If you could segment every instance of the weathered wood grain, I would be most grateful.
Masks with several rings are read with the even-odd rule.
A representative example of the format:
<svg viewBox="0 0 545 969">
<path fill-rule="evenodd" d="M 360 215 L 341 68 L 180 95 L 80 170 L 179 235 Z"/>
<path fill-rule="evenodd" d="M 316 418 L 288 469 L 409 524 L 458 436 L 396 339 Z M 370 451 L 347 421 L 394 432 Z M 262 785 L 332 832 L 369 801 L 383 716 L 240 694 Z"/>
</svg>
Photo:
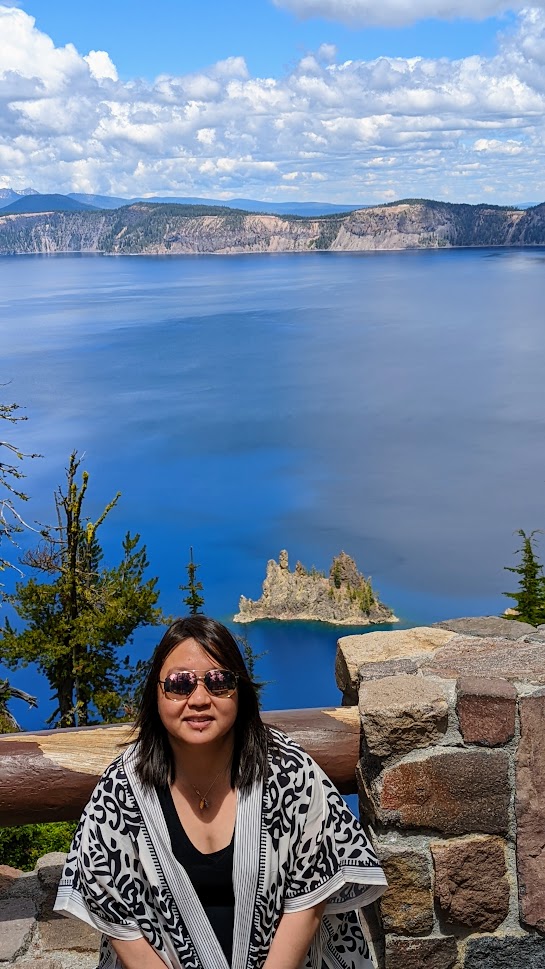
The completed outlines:
<svg viewBox="0 0 545 969">
<path fill-rule="evenodd" d="M 103 770 L 124 748 L 130 738 L 132 726 L 124 724 L 0 735 L 0 826 L 58 820 L 69 820 L 78 818 Z M 275 726 L 292 736 L 320 765 L 343 794 L 356 792 L 355 768 L 359 756 L 360 730 L 358 708 L 354 707 L 276 711 L 264 713 L 262 718 L 270 725 Z"/>
</svg>

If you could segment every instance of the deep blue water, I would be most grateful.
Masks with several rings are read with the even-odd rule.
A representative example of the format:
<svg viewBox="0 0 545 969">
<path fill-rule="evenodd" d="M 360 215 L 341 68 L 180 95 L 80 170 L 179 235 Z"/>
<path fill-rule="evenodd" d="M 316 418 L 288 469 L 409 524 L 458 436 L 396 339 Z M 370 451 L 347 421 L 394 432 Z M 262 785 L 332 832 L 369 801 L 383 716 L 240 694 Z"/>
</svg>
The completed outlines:
<svg viewBox="0 0 545 969">
<path fill-rule="evenodd" d="M 107 558 L 112 560 L 127 528 L 142 533 L 167 613 L 179 614 L 189 545 L 193 545 L 209 613 L 227 622 L 236 610 L 239 594 L 258 597 L 267 559 L 287 547 L 291 560 L 325 569 L 340 548 L 350 553 L 406 626 L 457 615 L 497 613 L 509 603 L 501 594 L 515 579 L 502 566 L 514 563 L 515 530 L 545 525 L 545 250 L 483 250 L 397 253 L 171 257 L 0 257 L 0 326 L 3 398 L 24 404 L 29 421 L 10 432 L 20 446 L 45 456 L 27 463 L 28 518 L 52 521 L 52 496 L 74 447 L 83 453 L 91 477 L 88 512 L 95 516 L 118 489 L 123 497 L 101 532 Z M 339 630 L 317 624 L 260 623 L 247 628 L 254 649 L 268 651 L 258 669 L 268 682 L 265 704 L 269 709 L 337 703 L 332 664 Z M 40 727 L 48 712 L 47 690 L 30 670 L 10 674 L 11 681 L 40 694 L 40 711 L 28 714 L 19 703 L 11 706 L 26 728 Z M 157 635 L 152 629 L 136 636 L 135 654 L 148 653 Z"/>
</svg>

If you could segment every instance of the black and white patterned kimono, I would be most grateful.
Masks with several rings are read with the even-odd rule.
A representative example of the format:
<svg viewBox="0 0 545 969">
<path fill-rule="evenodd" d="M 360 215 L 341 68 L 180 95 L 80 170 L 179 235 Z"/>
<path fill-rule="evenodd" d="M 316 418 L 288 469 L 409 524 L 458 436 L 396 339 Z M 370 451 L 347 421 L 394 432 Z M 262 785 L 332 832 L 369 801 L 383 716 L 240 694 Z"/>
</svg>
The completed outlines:
<svg viewBox="0 0 545 969">
<path fill-rule="evenodd" d="M 378 898 L 386 888 L 385 877 L 367 836 L 321 768 L 297 745 L 279 731 L 272 731 L 268 777 L 244 793 L 238 792 L 234 847 L 233 880 L 235 902 L 232 969 L 261 969 L 282 914 L 307 909 L 327 899 L 327 908 L 303 965 L 307 969 L 372 969 L 373 964 L 361 928 L 358 910 Z M 144 936 L 170 969 L 228 969 L 227 961 L 183 866 L 173 856 L 168 830 L 155 790 L 141 785 L 134 768 L 134 747 L 130 747 L 105 771 L 83 815 L 65 864 L 55 907 L 57 911 L 80 918 L 104 933 L 98 969 L 121 969 L 121 965 L 107 939 L 134 940 Z"/>
</svg>

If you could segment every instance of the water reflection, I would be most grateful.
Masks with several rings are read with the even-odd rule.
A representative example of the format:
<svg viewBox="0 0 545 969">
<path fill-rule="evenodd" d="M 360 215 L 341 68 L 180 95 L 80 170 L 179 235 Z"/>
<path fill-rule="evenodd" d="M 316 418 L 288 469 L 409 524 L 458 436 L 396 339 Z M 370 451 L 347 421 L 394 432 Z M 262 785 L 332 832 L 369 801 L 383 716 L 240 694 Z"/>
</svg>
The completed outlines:
<svg viewBox="0 0 545 969">
<path fill-rule="evenodd" d="M 115 556 L 126 528 L 140 532 L 148 546 L 152 572 L 159 575 L 165 611 L 182 612 L 180 585 L 189 544 L 202 564 L 207 608 L 214 615 L 232 617 L 240 594 L 258 597 L 267 559 L 286 546 L 292 558 L 324 569 L 341 548 L 353 555 L 384 598 L 407 623 L 429 622 L 450 615 L 496 612 L 504 606 L 505 566 L 513 561 L 517 527 L 530 530 L 543 524 L 545 400 L 542 251 L 461 251 L 336 255 L 161 258 L 21 257 L 0 259 L 1 332 L 4 380 L 10 381 L 9 398 L 25 404 L 30 421 L 16 430 L 19 446 L 45 455 L 27 468 L 32 518 L 52 520 L 52 495 L 74 446 L 84 453 L 91 478 L 89 515 L 95 515 L 119 488 L 124 495 L 103 533 L 106 556 Z M 334 691 L 331 670 L 336 634 L 303 627 L 286 631 L 256 630 L 257 647 L 270 649 L 263 676 L 282 685 L 282 705 L 304 705 L 299 678 L 289 674 L 294 662 L 314 663 Z M 135 653 L 150 650 L 154 632 L 136 636 Z M 320 676 L 310 691 L 318 696 Z"/>
</svg>

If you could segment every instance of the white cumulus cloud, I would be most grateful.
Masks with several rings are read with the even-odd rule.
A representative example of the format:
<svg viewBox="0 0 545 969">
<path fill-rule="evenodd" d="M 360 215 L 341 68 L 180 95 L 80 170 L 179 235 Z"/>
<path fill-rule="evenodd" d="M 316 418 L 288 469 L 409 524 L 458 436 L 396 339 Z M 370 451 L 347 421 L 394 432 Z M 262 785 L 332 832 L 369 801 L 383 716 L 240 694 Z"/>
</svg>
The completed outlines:
<svg viewBox="0 0 545 969">
<path fill-rule="evenodd" d="M 164 74 L 149 83 L 138 79 L 120 80 L 107 51 L 78 52 L 72 44 L 58 48 L 25 11 L 0 2 L 0 183 L 18 189 L 31 185 L 39 191 L 76 191 L 129 196 L 159 194 L 282 199 L 287 193 L 304 200 L 319 196 L 328 201 L 375 202 L 416 195 L 478 201 L 486 195 L 495 201 L 540 200 L 545 197 L 545 12 L 536 7 L 521 12 L 516 28 L 498 38 L 497 53 L 489 57 L 472 56 L 458 60 L 390 57 L 339 62 L 333 44 L 306 53 L 283 77 L 252 77 L 242 56 L 233 56 L 195 73 L 177 76 Z"/>
<path fill-rule="evenodd" d="M 92 77 L 98 80 L 105 78 L 117 81 L 118 77 L 117 71 L 107 52 L 103 51 L 96 51 L 92 50 L 83 58 L 89 65 L 90 72 Z"/>
<path fill-rule="evenodd" d="M 524 147 L 520 142 L 513 140 L 502 141 L 495 139 L 477 139 L 473 145 L 475 152 L 489 152 L 498 154 L 517 155 L 524 151 Z"/>
<path fill-rule="evenodd" d="M 424 19 L 432 18 L 450 20 L 461 18 L 481 20 L 504 13 L 507 10 L 521 10 L 525 5 L 523 0 L 442 0 L 383 0 L 379 3 L 374 0 L 272 0 L 276 6 L 287 10 L 303 19 L 319 17 L 353 26 L 377 25 L 382 26 L 405 26 Z M 539 8 L 545 5 L 539 0 L 533 5 Z"/>
</svg>

